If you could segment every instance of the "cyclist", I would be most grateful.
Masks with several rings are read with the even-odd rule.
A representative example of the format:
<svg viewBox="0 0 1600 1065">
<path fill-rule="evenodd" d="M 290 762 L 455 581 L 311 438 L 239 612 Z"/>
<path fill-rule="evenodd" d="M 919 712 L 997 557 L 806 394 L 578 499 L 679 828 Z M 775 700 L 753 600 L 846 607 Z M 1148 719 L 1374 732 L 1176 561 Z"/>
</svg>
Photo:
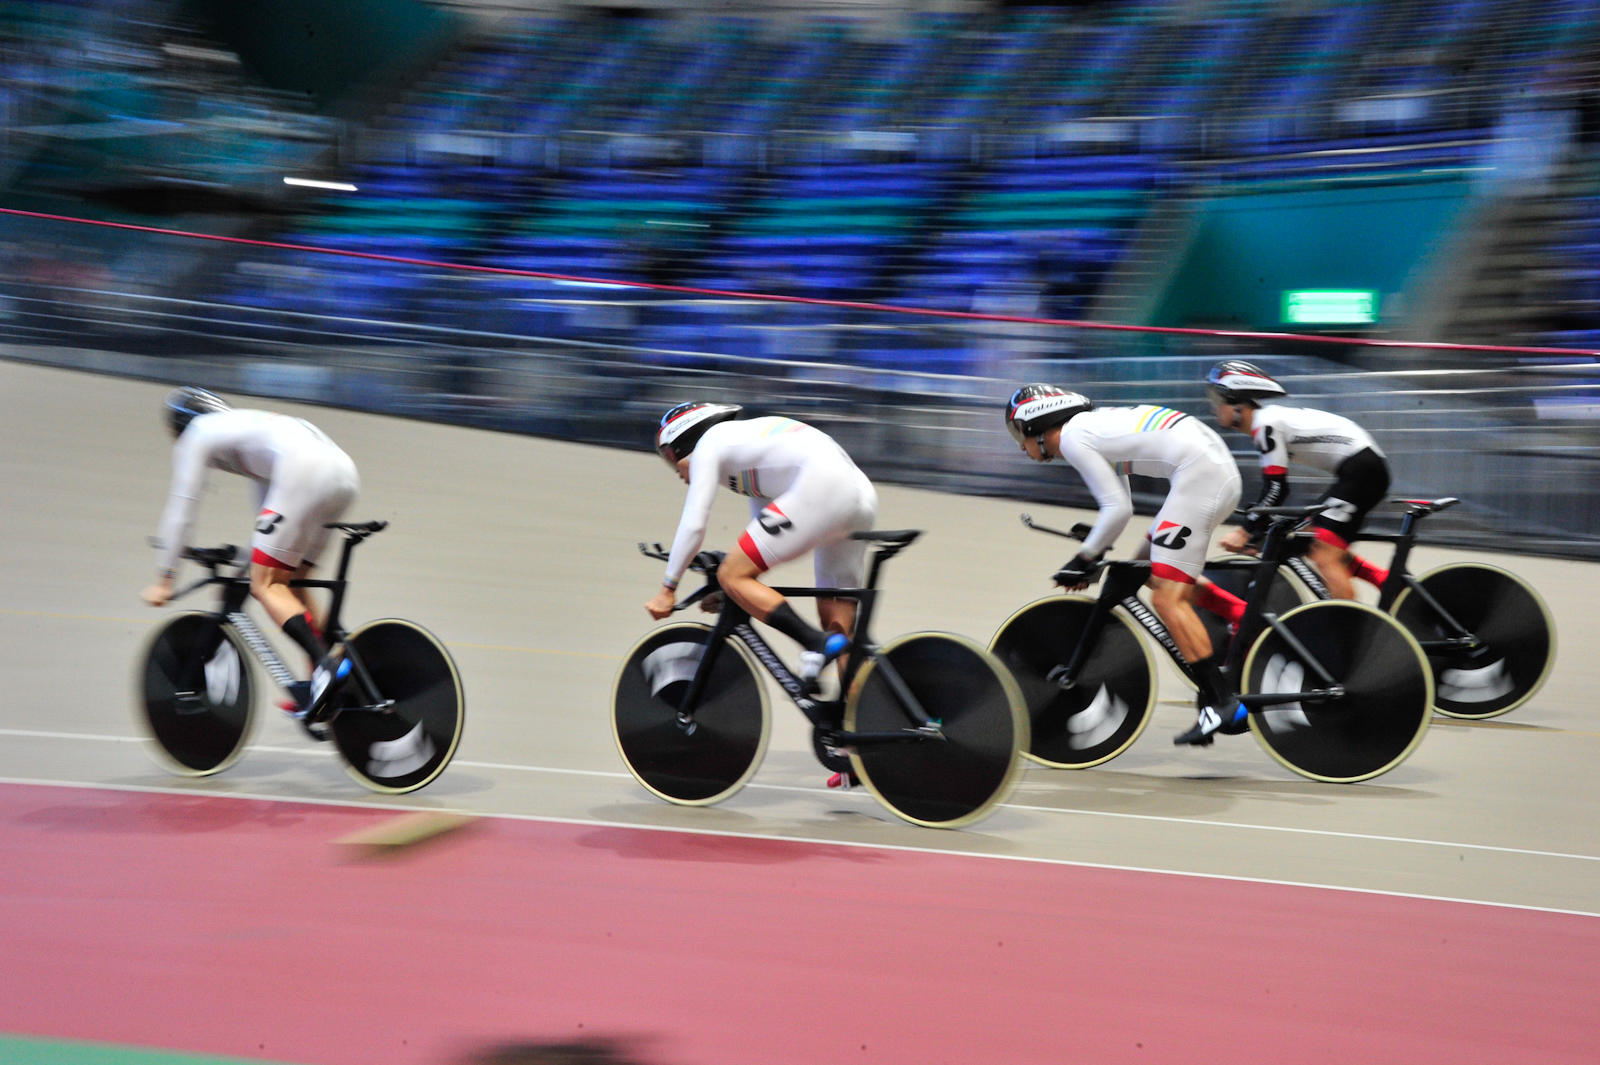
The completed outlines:
<svg viewBox="0 0 1600 1065">
<path fill-rule="evenodd" d="M 1202 422 L 1176 410 L 1156 405 L 1096 408 L 1086 396 L 1046 384 L 1029 384 L 1017 389 L 1006 406 L 1005 426 L 1026 455 L 1039 463 L 1060 457 L 1079 471 L 1100 511 L 1078 554 L 1054 575 L 1055 582 L 1070 591 L 1086 588 L 1095 566 L 1133 516 L 1129 473 L 1168 479 L 1169 490 L 1138 553 L 1151 560 L 1151 603 L 1185 659 L 1193 666 L 1198 689 L 1196 724 L 1174 739 L 1178 744 L 1210 744 L 1216 731 L 1237 732 L 1247 727 L 1247 711 L 1239 703 L 1221 669 L 1223 652 L 1215 650 L 1194 605 L 1225 593 L 1206 582 L 1196 589 L 1213 531 L 1236 507 L 1242 487 L 1238 470 L 1224 442 Z"/>
<path fill-rule="evenodd" d="M 795 640 L 801 646 L 800 679 L 812 687 L 823 667 L 844 652 L 855 618 L 856 602 L 846 598 L 818 598 L 817 607 L 823 630 L 798 617 L 783 595 L 761 582 L 760 576 L 774 565 L 814 551 L 815 584 L 821 588 L 859 587 L 864 577 L 866 542 L 850 539 L 849 533 L 871 529 L 877 515 L 877 495 L 871 483 L 834 439 L 804 423 L 781 416 L 738 420 L 742 406 L 691 401 L 671 408 L 661 419 L 655 440 L 656 450 L 689 487 L 660 590 L 644 605 L 654 619 L 666 618 L 673 610 L 679 581 L 701 546 L 718 485 L 750 498 L 751 521 L 718 568 L 718 585 L 748 614 Z"/>
<path fill-rule="evenodd" d="M 1288 397 L 1287 389 L 1256 366 L 1243 360 L 1228 360 L 1215 364 L 1207 374 L 1206 389 L 1217 423 L 1224 429 L 1237 429 L 1250 435 L 1260 456 L 1263 480 L 1258 506 L 1280 505 L 1289 498 L 1288 465 L 1291 460 L 1332 473 L 1336 480 L 1317 500 L 1331 505 L 1312 520 L 1314 535 L 1307 554 L 1335 598 L 1354 599 L 1353 576 L 1381 585 L 1387 574 L 1349 552 L 1349 542 L 1355 539 L 1370 509 L 1385 498 L 1391 482 L 1385 455 L 1367 432 L 1347 418 L 1317 409 L 1276 405 L 1262 406 L 1262 401 Z M 1264 519 L 1228 531 L 1219 542 L 1223 550 L 1242 551 L 1265 530 Z"/>
<path fill-rule="evenodd" d="M 311 681 L 290 689 L 297 702 L 284 707 L 298 718 L 313 719 L 332 687 L 328 680 L 345 676 L 350 663 L 324 646 L 314 608 L 305 590 L 289 586 L 292 578 L 307 576 L 330 535 L 324 524 L 339 519 L 356 495 L 360 484 L 353 460 L 319 429 L 305 420 L 260 410 L 235 409 L 215 394 L 193 386 L 171 391 L 163 402 L 167 423 L 175 439 L 171 488 L 161 522 L 157 578 L 141 595 L 150 606 L 163 606 L 171 597 L 178 558 L 189 539 L 206 474 L 212 468 L 243 475 L 256 482 L 257 510 L 250 566 L 251 594 L 286 635 L 307 653 L 314 667 Z"/>
</svg>

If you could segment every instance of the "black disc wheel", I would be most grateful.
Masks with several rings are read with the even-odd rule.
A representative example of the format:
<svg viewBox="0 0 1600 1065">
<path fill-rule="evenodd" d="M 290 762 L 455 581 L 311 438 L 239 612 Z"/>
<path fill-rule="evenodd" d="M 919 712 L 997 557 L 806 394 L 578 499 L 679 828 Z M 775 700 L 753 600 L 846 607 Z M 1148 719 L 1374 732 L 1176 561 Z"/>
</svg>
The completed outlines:
<svg viewBox="0 0 1600 1065">
<path fill-rule="evenodd" d="M 1031 741 L 1026 753 L 1031 759 L 1056 768 L 1084 768 L 1100 764 L 1125 751 L 1140 735 L 1150 720 L 1156 697 L 1155 664 L 1146 641 L 1119 609 L 1111 612 L 1070 688 L 1063 689 L 1051 675 L 1067 664 L 1087 626 L 1095 604 L 1087 596 L 1053 596 L 1025 606 L 1001 625 L 989 648 L 1014 677 L 1020 689 L 1029 715 Z"/>
<path fill-rule="evenodd" d="M 695 623 L 675 623 L 651 631 L 627 655 L 617 677 L 613 697 L 613 731 L 617 746 L 629 771 L 646 789 L 666 801 L 686 805 L 707 805 L 721 801 L 741 789 L 758 768 L 770 740 L 771 718 L 767 696 L 751 652 L 735 638 L 715 646 L 709 674 L 688 722 L 679 719 L 680 707 L 706 651 L 711 628 Z"/>
<path fill-rule="evenodd" d="M 359 668 L 346 680 L 334 700 L 335 712 L 329 723 L 332 738 L 351 775 L 368 788 L 385 793 L 413 792 L 437 778 L 455 755 L 464 726 L 464 692 L 454 662 L 440 641 L 420 626 L 397 618 L 372 621 L 351 634 L 346 641 Z"/>
<path fill-rule="evenodd" d="M 1253 556 L 1239 554 L 1222 556 L 1207 561 L 1202 574 L 1224 590 L 1248 602 L 1250 582 L 1261 560 Z M 1272 570 L 1271 585 L 1264 608 L 1265 612 L 1279 616 L 1311 599 L 1309 595 L 1302 594 L 1301 585 L 1280 565 Z M 1227 621 L 1210 611 L 1197 607 L 1196 612 L 1203 623 L 1215 652 L 1226 652 L 1233 635 Z M 1180 674 L 1188 681 L 1187 675 Z"/>
<path fill-rule="evenodd" d="M 862 783 L 890 810 L 910 823 L 932 827 L 956 827 L 977 821 L 1006 799 L 1018 779 L 1028 741 L 1028 720 L 1020 691 L 1006 669 L 993 656 L 969 640 L 942 633 L 915 633 L 893 640 L 865 664 L 854 681 L 845 706 L 844 730 L 864 735 L 851 752 L 851 763 Z M 938 728 L 918 731 L 919 720 L 906 708 L 907 693 Z"/>
<path fill-rule="evenodd" d="M 1421 578 L 1416 588 L 1408 587 L 1396 600 L 1392 615 L 1418 639 L 1434 673 L 1436 710 L 1448 716 L 1473 719 L 1495 718 L 1522 705 L 1538 691 L 1550 673 L 1556 650 L 1554 622 L 1543 599 L 1519 577 L 1496 567 L 1475 563 L 1456 563 L 1437 568 Z M 1475 637 L 1475 647 L 1462 647 L 1461 636 Z"/>
<path fill-rule="evenodd" d="M 1250 726 L 1260 743 L 1282 764 L 1305 777 L 1329 782 L 1354 782 L 1381 775 L 1402 762 L 1420 742 L 1431 716 L 1432 679 L 1419 646 L 1412 636 L 1389 616 L 1363 604 L 1342 600 L 1312 602 L 1289 612 L 1278 620 L 1282 629 L 1268 629 L 1254 642 L 1245 661 L 1242 690 L 1248 706 L 1250 694 L 1306 692 L 1305 700 L 1252 707 Z M 1314 693 L 1330 690 L 1315 665 L 1344 691 L 1338 698 L 1323 698 Z"/>
<path fill-rule="evenodd" d="M 229 767 L 243 752 L 252 729 L 254 692 L 248 657 L 237 636 L 214 615 L 196 612 L 177 615 L 160 627 L 148 644 L 136 685 L 139 724 L 150 740 L 158 761 L 176 773 L 194 776 L 210 775 Z"/>
</svg>

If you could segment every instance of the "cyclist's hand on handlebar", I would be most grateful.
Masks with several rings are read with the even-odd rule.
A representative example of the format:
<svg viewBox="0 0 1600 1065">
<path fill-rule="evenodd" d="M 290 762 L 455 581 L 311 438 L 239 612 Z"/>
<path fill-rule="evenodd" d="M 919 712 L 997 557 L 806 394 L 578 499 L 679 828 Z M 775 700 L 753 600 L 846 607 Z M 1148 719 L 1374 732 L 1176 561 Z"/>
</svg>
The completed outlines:
<svg viewBox="0 0 1600 1065">
<path fill-rule="evenodd" d="M 149 606 L 158 607 L 165 605 L 171 598 L 173 587 L 173 581 L 171 577 L 159 578 L 141 592 L 141 597 Z"/>
<path fill-rule="evenodd" d="M 1076 556 L 1061 567 L 1053 576 L 1054 583 L 1069 591 L 1081 590 L 1087 587 L 1097 570 L 1098 559 L 1080 554 Z"/>
<path fill-rule="evenodd" d="M 1225 551 L 1237 553 L 1243 552 L 1256 553 L 1253 547 L 1251 533 L 1245 528 L 1241 526 L 1232 528 L 1219 539 L 1219 546 Z"/>
<path fill-rule="evenodd" d="M 657 621 L 672 615 L 676 601 L 676 592 L 663 586 L 653 598 L 646 602 L 645 609 Z"/>
</svg>

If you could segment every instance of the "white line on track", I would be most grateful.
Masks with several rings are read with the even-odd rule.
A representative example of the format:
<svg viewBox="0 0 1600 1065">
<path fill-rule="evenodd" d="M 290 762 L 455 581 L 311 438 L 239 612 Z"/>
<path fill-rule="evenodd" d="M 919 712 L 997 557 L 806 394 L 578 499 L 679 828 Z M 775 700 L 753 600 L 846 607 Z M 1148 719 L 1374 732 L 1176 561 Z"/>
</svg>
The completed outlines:
<svg viewBox="0 0 1600 1065">
<path fill-rule="evenodd" d="M 1110 818 L 1166 824 L 1203 825 L 1208 827 L 1388 843 L 1585 862 L 1600 862 L 1600 855 L 1550 851 L 1441 840 L 1359 833 L 1322 829 L 1095 810 L 1077 807 L 1055 807 L 1006 803 L 1002 808 L 1034 813 Z M 620 779 L 632 779 L 627 772 L 571 769 L 455 759 L 452 766 L 485 770 Z M 141 737 L 4 729 L 0 729 L 1 736 L 125 743 L 143 743 Z M 324 757 L 326 752 L 318 748 L 289 747 L 255 744 L 250 749 L 263 752 L 311 757 Z M 798 793 L 816 793 L 816 787 L 751 782 L 745 786 L 753 790 Z"/>
<path fill-rule="evenodd" d="M 1020 855 L 1010 855 L 895 844 L 861 842 L 768 833 L 738 832 L 541 815 L 453 810 L 486 818 L 588 827 L 679 833 L 703 836 L 754 839 L 820 846 L 832 846 L 975 859 L 988 859 L 1079 868 L 1303 888 L 1570 916 L 1600 918 L 1600 910 L 1590 911 L 1298 881 L 1208 873 Z M 0 777 L 0 784 L 175 795 L 351 808 L 363 808 L 392 812 L 439 812 L 439 807 L 384 802 L 306 798 L 236 792 L 220 793 L 181 788 Z"/>
</svg>

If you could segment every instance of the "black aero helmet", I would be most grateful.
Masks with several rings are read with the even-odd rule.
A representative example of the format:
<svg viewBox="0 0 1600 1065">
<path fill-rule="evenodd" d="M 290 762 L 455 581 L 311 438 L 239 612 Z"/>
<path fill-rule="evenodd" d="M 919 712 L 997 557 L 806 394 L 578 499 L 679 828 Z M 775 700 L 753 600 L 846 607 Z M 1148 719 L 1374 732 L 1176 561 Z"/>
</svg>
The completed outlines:
<svg viewBox="0 0 1600 1065">
<path fill-rule="evenodd" d="M 1026 439 L 1039 437 L 1048 429 L 1064 423 L 1077 414 L 1093 408 L 1093 402 L 1083 395 L 1048 384 L 1029 384 L 1021 387 L 1013 395 L 1006 406 L 1005 427 L 1020 446 Z"/>
<path fill-rule="evenodd" d="M 655 440 L 655 449 L 670 463 L 674 463 L 690 455 L 706 430 L 718 423 L 736 418 L 744 409 L 740 405 L 697 402 L 688 402 L 673 407 L 662 416 Z"/>
<path fill-rule="evenodd" d="M 184 386 L 169 392 L 164 402 L 167 422 L 174 436 L 180 436 L 194 418 L 202 414 L 231 410 L 228 403 L 210 391 L 192 386 Z"/>
<path fill-rule="evenodd" d="M 1207 395 L 1214 400 L 1226 404 L 1255 403 L 1261 400 L 1288 396 L 1287 390 L 1272 377 L 1250 362 L 1239 360 L 1228 360 L 1215 364 L 1209 371 L 1206 378 Z"/>
</svg>

